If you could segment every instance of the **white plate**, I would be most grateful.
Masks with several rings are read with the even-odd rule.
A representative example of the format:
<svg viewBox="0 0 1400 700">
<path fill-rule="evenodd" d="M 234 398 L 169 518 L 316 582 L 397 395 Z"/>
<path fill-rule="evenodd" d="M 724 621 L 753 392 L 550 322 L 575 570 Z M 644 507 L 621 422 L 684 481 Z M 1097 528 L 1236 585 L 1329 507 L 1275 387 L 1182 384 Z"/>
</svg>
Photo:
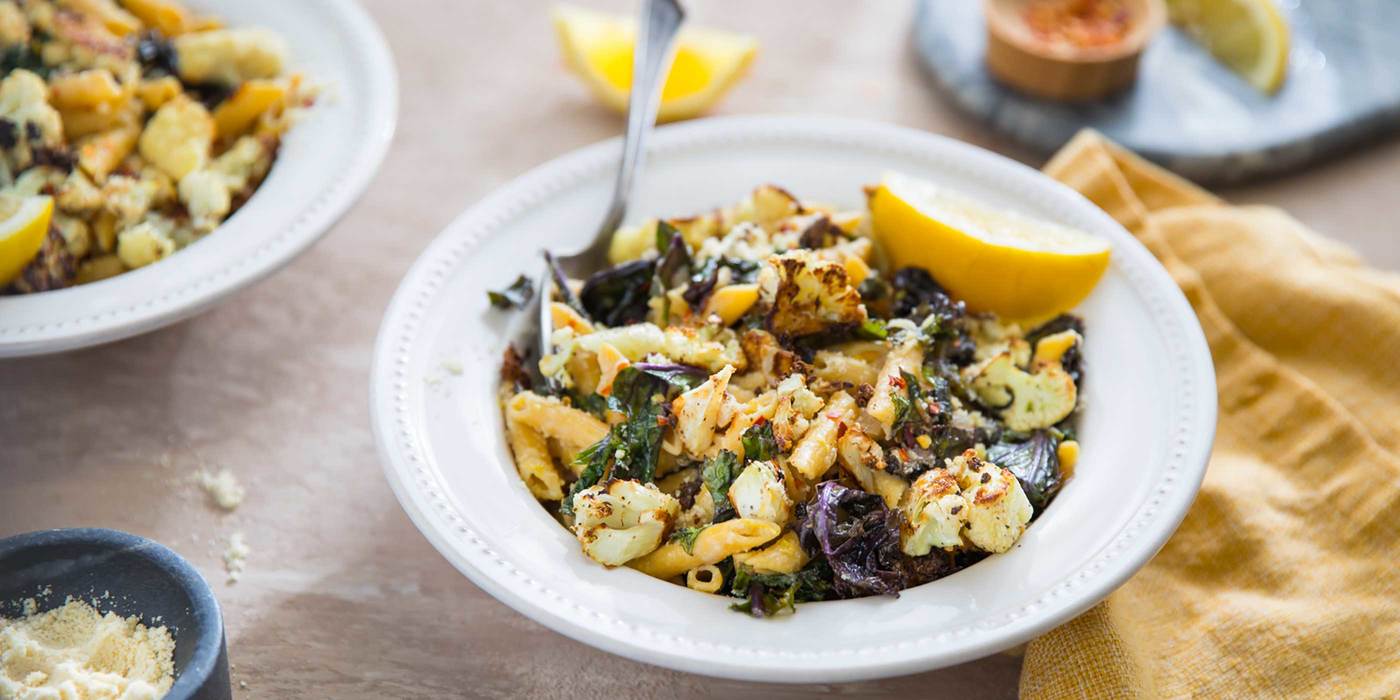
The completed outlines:
<svg viewBox="0 0 1400 700">
<path fill-rule="evenodd" d="M 727 610 L 728 600 L 652 579 L 627 568 L 607 570 L 583 557 L 575 540 L 533 500 L 512 468 L 495 399 L 498 363 L 514 322 L 488 306 L 484 292 L 533 269 L 542 244 L 568 249 L 588 238 L 603 212 L 620 146 L 617 140 L 590 146 L 533 170 L 497 191 L 453 222 L 430 246 L 404 279 L 387 312 L 377 343 L 371 393 L 373 422 L 387 477 L 408 514 L 435 547 L 472 581 L 514 609 L 568 636 L 634 659 L 697 673 L 753 680 L 831 682 L 911 673 L 974 659 L 1023 642 L 1087 609 L 1128 578 L 1155 553 L 1179 524 L 1201 481 L 1215 426 L 1215 381 L 1207 345 L 1190 307 L 1164 270 L 1130 234 L 1080 196 L 1036 171 L 975 147 L 917 131 L 865 122 L 785 116 L 704 120 L 660 129 L 631 216 L 689 213 L 735 201 L 758 183 L 776 182 L 803 198 L 859 207 L 862 187 L 890 168 L 939 182 L 1008 207 L 1083 229 L 1112 242 L 1112 266 L 1080 311 L 1088 322 L 1081 462 L 1074 477 L 1013 550 L 946 578 L 889 597 L 807 604 L 781 619 L 757 620 Z"/>
<path fill-rule="evenodd" d="M 288 39 L 291 69 L 304 73 L 309 81 L 324 88 L 320 99 L 288 133 L 269 175 L 249 201 L 212 234 L 163 261 L 100 282 L 57 291 L 0 298 L 0 357 L 51 353 L 117 340 L 156 329 L 199 313 L 234 292 L 274 272 L 312 244 L 347 210 L 368 184 L 387 150 L 397 118 L 397 78 L 386 42 L 367 14 L 351 0 L 288 2 L 284 0 L 202 0 L 191 5 L 225 19 L 229 25 L 269 27 Z"/>
</svg>

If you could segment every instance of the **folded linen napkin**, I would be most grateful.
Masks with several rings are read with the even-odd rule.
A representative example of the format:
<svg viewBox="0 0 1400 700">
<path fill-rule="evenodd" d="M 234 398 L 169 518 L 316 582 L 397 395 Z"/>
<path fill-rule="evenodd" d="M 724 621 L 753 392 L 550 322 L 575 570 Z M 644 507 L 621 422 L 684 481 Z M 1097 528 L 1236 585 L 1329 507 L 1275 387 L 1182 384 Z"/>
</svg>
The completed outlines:
<svg viewBox="0 0 1400 700">
<path fill-rule="evenodd" d="M 1277 208 L 1232 206 L 1086 130 L 1066 145 L 1045 168 L 1046 173 L 1074 188 L 1118 220 L 1154 253 L 1181 287 L 1198 315 L 1214 359 L 1220 408 L 1216 442 L 1202 489 L 1179 530 L 1148 565 L 1100 605 L 1028 645 L 1020 685 L 1023 698 L 1400 698 L 1400 275 L 1367 269 L 1349 249 L 1312 233 Z M 1395 216 L 1391 202 L 1378 202 L 1377 220 Z"/>
</svg>

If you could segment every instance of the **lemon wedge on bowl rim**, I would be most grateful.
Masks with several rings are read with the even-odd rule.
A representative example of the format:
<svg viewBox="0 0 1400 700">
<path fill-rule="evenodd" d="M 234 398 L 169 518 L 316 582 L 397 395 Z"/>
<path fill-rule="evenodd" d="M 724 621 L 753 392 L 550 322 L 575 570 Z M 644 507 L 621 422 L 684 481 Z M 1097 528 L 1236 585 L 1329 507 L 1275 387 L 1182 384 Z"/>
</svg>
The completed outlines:
<svg viewBox="0 0 1400 700">
<path fill-rule="evenodd" d="M 49 229 L 53 208 L 53 199 L 48 196 L 21 197 L 6 195 L 0 197 L 0 287 L 7 285 L 15 279 L 40 251 Z"/>
<path fill-rule="evenodd" d="M 757 52 L 757 41 L 749 36 L 698 28 L 686 28 L 679 33 L 675 56 L 663 88 L 658 118 L 662 122 L 697 116 L 714 105 L 743 74 Z M 553 20 L 565 59 L 570 69 L 579 75 L 606 105 L 625 113 L 631 82 L 633 56 L 637 32 L 635 20 L 561 4 L 553 10 Z"/>
<path fill-rule="evenodd" d="M 1183 28 L 1205 46 L 1217 59 L 1261 91 L 1270 94 L 1276 92 L 1283 83 L 1287 71 L 1290 41 L 1289 26 L 1273 0 L 1167 0 L 1171 21 Z"/>
<path fill-rule="evenodd" d="M 1078 230 L 1002 210 L 925 181 L 894 173 L 886 175 L 869 202 L 875 235 L 895 268 L 912 266 L 924 268 L 956 298 L 964 300 L 972 311 L 992 311 L 1009 320 L 1035 322 L 1072 308 L 1090 294 L 1109 264 L 1110 248 L 1106 241 Z"/>
</svg>

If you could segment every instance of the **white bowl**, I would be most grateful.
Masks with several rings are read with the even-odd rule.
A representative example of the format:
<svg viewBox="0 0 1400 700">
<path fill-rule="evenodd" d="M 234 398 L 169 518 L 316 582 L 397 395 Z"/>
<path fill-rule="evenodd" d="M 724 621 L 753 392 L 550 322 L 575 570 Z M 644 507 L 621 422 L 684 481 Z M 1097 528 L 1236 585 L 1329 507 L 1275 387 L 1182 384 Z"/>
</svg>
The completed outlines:
<svg viewBox="0 0 1400 700">
<path fill-rule="evenodd" d="M 735 201 L 759 183 L 776 182 L 803 198 L 859 207 L 862 187 L 890 168 L 933 180 L 1004 206 L 1083 229 L 1112 242 L 1112 265 L 1091 297 L 1078 310 L 1088 323 L 1081 457 L 1073 478 L 1012 551 L 894 597 L 802 604 L 795 615 L 761 621 L 727 610 L 729 600 L 656 580 L 626 568 L 608 570 L 583 557 L 575 540 L 533 500 L 512 467 L 495 398 L 498 362 L 519 319 L 488 308 L 484 290 L 506 285 L 521 271 L 533 272 L 542 245 L 568 249 L 588 238 L 603 213 L 620 147 L 616 140 L 584 148 L 531 171 L 492 194 L 453 222 L 415 263 L 388 308 L 377 343 L 371 393 L 373 423 L 388 479 L 413 522 L 442 554 L 479 586 L 525 615 L 578 640 L 627 657 L 685 671 L 750 680 L 828 682 L 907 674 L 970 660 L 1024 642 L 1082 612 L 1120 585 L 1150 558 L 1174 531 L 1198 489 L 1213 438 L 1216 411 L 1214 377 L 1207 345 L 1189 305 L 1162 267 L 1129 233 L 1079 195 L 1031 169 L 972 146 L 922 132 L 867 122 L 785 116 L 702 120 L 658 130 L 631 215 L 684 214 Z"/>
<path fill-rule="evenodd" d="M 397 116 L 397 78 L 387 44 L 369 16 L 351 0 L 292 2 L 281 0 L 203 0 L 190 5 L 225 19 L 231 27 L 260 26 L 274 30 L 288 39 L 291 69 L 304 73 L 309 81 L 324 88 L 321 98 L 288 133 L 269 175 L 249 201 L 212 234 L 162 261 L 103 281 L 62 290 L 0 298 L 0 357 L 51 353 L 117 340 L 159 328 L 202 312 L 234 292 L 274 272 L 316 241 L 355 201 L 374 175 L 392 138 Z"/>
</svg>

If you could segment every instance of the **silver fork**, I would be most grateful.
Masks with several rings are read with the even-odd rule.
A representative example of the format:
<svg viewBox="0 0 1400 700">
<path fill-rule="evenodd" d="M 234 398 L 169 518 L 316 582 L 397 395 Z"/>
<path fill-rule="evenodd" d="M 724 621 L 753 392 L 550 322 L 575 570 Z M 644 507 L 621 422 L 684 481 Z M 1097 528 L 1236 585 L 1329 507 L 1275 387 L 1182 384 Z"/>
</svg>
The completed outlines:
<svg viewBox="0 0 1400 700">
<path fill-rule="evenodd" d="M 569 293 L 562 279 L 556 279 L 556 269 L 560 276 L 580 276 L 604 267 L 611 236 L 624 220 L 637 173 L 641 169 L 645 153 L 645 141 L 655 122 L 664 77 L 673 59 L 675 38 L 686 15 L 677 0 L 645 0 L 634 58 L 633 75 L 621 161 L 610 206 L 591 244 L 579 252 L 562 256 L 552 256 L 548 250 L 544 251 L 545 261 L 538 277 L 539 323 L 539 346 L 541 357 L 551 353 L 552 318 L 550 308 L 554 283 L 559 283 L 561 296 Z"/>
</svg>

